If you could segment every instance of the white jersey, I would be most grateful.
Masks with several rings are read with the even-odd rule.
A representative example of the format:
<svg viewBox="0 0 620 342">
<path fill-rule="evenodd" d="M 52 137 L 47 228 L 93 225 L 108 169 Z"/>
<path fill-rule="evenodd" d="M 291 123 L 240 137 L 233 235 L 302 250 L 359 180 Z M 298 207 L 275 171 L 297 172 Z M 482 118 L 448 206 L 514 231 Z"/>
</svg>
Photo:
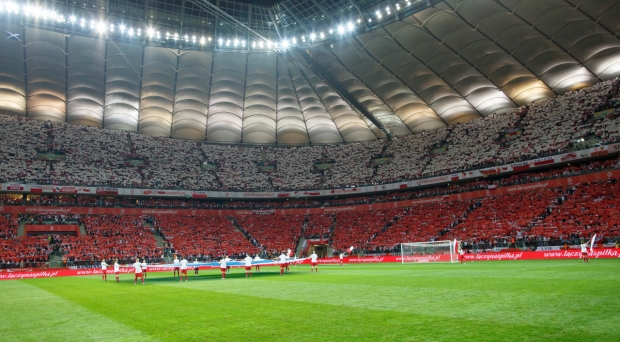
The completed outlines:
<svg viewBox="0 0 620 342">
<path fill-rule="evenodd" d="M 287 257 L 284 253 L 280 255 L 279 258 L 281 263 L 285 263 L 287 259 Z"/>
<path fill-rule="evenodd" d="M 102 270 L 107 270 L 107 268 L 108 264 L 104 261 L 102 261 L 101 264 Z"/>
<path fill-rule="evenodd" d="M 339 257 L 341 261 L 344 257 L 344 253 L 341 253 L 339 256 Z"/>
<path fill-rule="evenodd" d="M 142 266 L 141 268 L 142 264 L 139 262 L 135 262 L 133 265 L 134 269 L 136 274 L 138 274 L 142 273 Z"/>
<path fill-rule="evenodd" d="M 458 253 L 459 255 L 463 255 L 464 254 L 464 250 L 463 249 L 459 249 Z"/>
<path fill-rule="evenodd" d="M 259 261 L 262 260 L 257 254 L 254 259 L 255 261 Z"/>
<path fill-rule="evenodd" d="M 314 252 L 311 256 L 310 254 L 311 262 L 317 262 L 317 259 L 318 257 Z"/>
<path fill-rule="evenodd" d="M 179 260 L 178 259 L 174 259 L 173 263 L 175 264 L 179 264 Z"/>
<path fill-rule="evenodd" d="M 226 259 L 223 259 L 219 261 L 221 269 L 222 268 L 226 268 L 227 266 L 226 267 L 227 260 L 225 260 L 229 258 L 224 258 Z"/>
<path fill-rule="evenodd" d="M 146 271 L 147 267 L 147 265 L 144 261 L 143 263 L 142 261 L 141 266 L 144 271 Z"/>
<path fill-rule="evenodd" d="M 233 260 L 229 258 L 227 257 L 225 258 L 226 262 L 229 262 Z"/>
<path fill-rule="evenodd" d="M 585 243 L 580 245 L 581 247 L 581 252 L 583 253 L 587 253 L 587 244 Z"/>
<path fill-rule="evenodd" d="M 114 272 L 120 272 L 120 266 L 116 261 L 114 264 Z"/>
<path fill-rule="evenodd" d="M 246 256 L 246 258 L 244 258 L 246 268 L 247 267 L 253 266 L 252 265 L 252 258 L 250 256 Z"/>
<path fill-rule="evenodd" d="M 187 263 L 188 263 L 186 259 L 183 259 L 182 261 L 181 259 L 180 266 L 181 264 L 180 269 L 182 270 L 186 270 L 187 268 Z"/>
</svg>

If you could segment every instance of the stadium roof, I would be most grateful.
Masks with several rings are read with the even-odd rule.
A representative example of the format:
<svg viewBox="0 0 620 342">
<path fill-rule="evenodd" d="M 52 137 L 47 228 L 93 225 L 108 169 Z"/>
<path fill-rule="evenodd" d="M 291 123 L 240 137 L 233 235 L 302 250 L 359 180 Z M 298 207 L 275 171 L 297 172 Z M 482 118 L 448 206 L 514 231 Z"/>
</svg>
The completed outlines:
<svg viewBox="0 0 620 342">
<path fill-rule="evenodd" d="M 399 1 L 335 0 L 234 1 L 224 0 L 132 0 L 32 1 L 14 2 L 0 0 L 0 14 L 8 39 L 0 41 L 0 90 L 0 112 L 51 120 L 134 131 L 152 135 L 226 142 L 295 144 L 351 142 L 411 134 L 475 119 L 609 79 L 620 75 L 620 1 L 614 0 L 498 0 L 403 0 Z"/>
</svg>

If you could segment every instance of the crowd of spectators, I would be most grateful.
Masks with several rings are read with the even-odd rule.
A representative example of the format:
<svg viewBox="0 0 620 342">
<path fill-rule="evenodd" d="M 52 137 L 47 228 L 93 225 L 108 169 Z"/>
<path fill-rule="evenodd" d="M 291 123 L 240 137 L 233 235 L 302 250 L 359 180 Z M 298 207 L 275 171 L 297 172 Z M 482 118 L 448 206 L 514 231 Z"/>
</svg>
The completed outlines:
<svg viewBox="0 0 620 342">
<path fill-rule="evenodd" d="M 153 218 L 153 224 L 154 230 L 160 233 L 164 238 L 167 244 L 166 248 L 173 254 L 177 253 L 190 261 L 201 260 L 220 259 L 226 255 L 232 258 L 238 258 L 246 254 L 254 255 L 259 253 L 260 249 L 252 244 L 240 231 L 236 230 L 231 221 L 224 217 L 201 217 L 160 215 Z"/>
<path fill-rule="evenodd" d="M 235 223 L 241 231 L 245 232 L 253 243 L 262 250 L 260 252 L 272 255 L 278 255 L 283 252 L 285 252 L 289 249 L 294 251 L 301 236 L 303 225 L 305 219 L 305 215 L 284 215 L 269 214 L 265 215 L 244 215 L 235 218 Z"/>
<path fill-rule="evenodd" d="M 617 108 L 620 103 L 619 80 L 615 79 L 516 109 L 434 131 L 400 138 L 343 144 L 294 147 L 269 147 L 217 144 L 177 140 L 61 123 L 43 123 L 23 118 L 0 116 L 0 130 L 7 133 L 0 143 L 0 180 L 6 181 L 82 185 L 236 191 L 293 190 L 346 187 L 406 180 L 490 166 L 559 153 L 582 147 L 581 143 L 585 140 L 600 144 L 618 141 L 620 137 L 620 115 L 613 113 L 601 116 L 599 111 Z M 57 151 L 65 157 L 51 161 L 37 158 L 37 151 Z M 379 164 L 372 161 L 384 157 Z"/>
<path fill-rule="evenodd" d="M 486 178 L 420 189 L 416 189 L 383 194 L 359 195 L 337 198 L 322 198 L 251 201 L 231 201 L 204 199 L 174 199 L 158 198 L 106 197 L 79 195 L 36 195 L 6 194 L 0 195 L 0 205 L 13 205 L 97 207 L 148 208 L 209 209 L 282 209 L 328 207 L 396 201 L 431 197 L 489 189 L 559 178 L 575 176 L 610 169 L 620 169 L 620 156 L 608 159 L 591 161 L 584 163 L 568 165 L 543 171 L 522 173 L 493 178 Z"/>
</svg>

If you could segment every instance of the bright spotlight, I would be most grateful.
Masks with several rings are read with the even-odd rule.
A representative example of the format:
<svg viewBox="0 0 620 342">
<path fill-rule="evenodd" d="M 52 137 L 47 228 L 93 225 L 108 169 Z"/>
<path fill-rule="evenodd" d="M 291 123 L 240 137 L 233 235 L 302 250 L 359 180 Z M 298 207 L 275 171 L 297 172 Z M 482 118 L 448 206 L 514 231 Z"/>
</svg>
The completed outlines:
<svg viewBox="0 0 620 342">
<path fill-rule="evenodd" d="M 345 28 L 341 25 L 339 25 L 338 27 L 338 31 L 342 36 L 345 32 Z"/>
<path fill-rule="evenodd" d="M 313 33 L 309 35 L 311 36 L 310 37 L 311 41 L 314 41 L 316 37 L 317 36 Z"/>
</svg>

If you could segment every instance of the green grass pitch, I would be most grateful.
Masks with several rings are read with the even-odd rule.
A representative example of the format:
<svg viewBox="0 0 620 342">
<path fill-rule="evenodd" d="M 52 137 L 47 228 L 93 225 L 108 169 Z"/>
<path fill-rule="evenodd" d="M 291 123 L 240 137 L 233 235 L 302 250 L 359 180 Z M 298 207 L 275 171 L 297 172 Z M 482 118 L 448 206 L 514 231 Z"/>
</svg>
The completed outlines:
<svg viewBox="0 0 620 342">
<path fill-rule="evenodd" d="M 197 278 L 191 270 L 189 282 L 181 283 L 169 273 L 149 273 L 145 286 L 133 284 L 133 274 L 122 275 L 120 283 L 116 283 L 112 274 L 105 283 L 99 276 L 0 281 L 0 341 L 313 341 L 588 341 L 620 341 L 620 261 L 595 259 L 587 265 L 576 259 L 556 261 L 523 261 L 471 262 L 467 264 L 374 264 L 335 266 L 321 266 L 318 274 L 311 274 L 307 265 L 291 267 L 291 272 L 281 277 L 275 267 L 265 267 L 251 279 L 246 279 L 242 269 L 233 269 L 227 280 L 219 280 L 219 270 L 201 271 Z"/>
</svg>

